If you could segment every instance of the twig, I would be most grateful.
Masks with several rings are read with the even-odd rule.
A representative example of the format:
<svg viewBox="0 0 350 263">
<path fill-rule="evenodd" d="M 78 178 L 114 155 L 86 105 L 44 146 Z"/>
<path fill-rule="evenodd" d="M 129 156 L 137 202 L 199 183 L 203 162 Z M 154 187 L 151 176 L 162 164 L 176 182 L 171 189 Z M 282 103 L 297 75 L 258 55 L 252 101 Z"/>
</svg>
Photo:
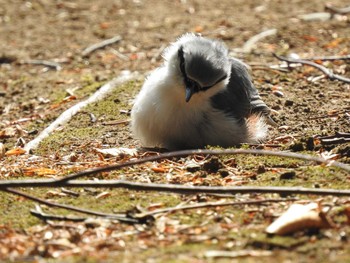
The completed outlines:
<svg viewBox="0 0 350 263">
<path fill-rule="evenodd" d="M 318 163 L 322 163 L 337 167 L 346 171 L 350 173 L 350 166 L 342 163 L 308 155 L 288 152 L 274 151 L 265 150 L 249 149 L 226 149 L 222 150 L 190 150 L 176 151 L 148 157 L 117 164 L 83 171 L 73 174 L 64 177 L 57 180 L 62 182 L 94 174 L 120 169 L 126 167 L 133 166 L 138 164 L 172 158 L 185 157 L 185 156 L 202 154 L 203 155 L 227 155 L 250 154 L 265 155 L 299 159 L 307 161 L 312 161 Z"/>
<path fill-rule="evenodd" d="M 78 103 L 64 112 L 53 122 L 34 139 L 25 145 L 24 149 L 28 152 L 32 149 L 35 149 L 40 143 L 44 139 L 50 135 L 54 130 L 68 122 L 71 118 L 89 104 L 97 101 L 102 99 L 108 94 L 113 91 L 114 88 L 121 85 L 126 82 L 136 78 L 139 76 L 137 72 L 132 72 L 127 71 L 103 85 L 103 86 L 87 99 Z"/>
<path fill-rule="evenodd" d="M 63 188 L 61 189 L 62 193 L 64 193 L 68 195 L 74 196 L 75 197 L 79 197 L 80 194 L 78 192 L 74 192 L 74 191 L 67 189 Z"/>
<path fill-rule="evenodd" d="M 103 41 L 92 45 L 88 47 L 82 51 L 82 56 L 84 57 L 88 57 L 90 54 L 98 49 L 100 49 L 112 44 L 116 43 L 122 40 L 122 37 L 118 35 L 119 36 L 112 37 L 114 38 L 107 39 Z"/>
<path fill-rule="evenodd" d="M 60 64 L 52 61 L 42 60 L 23 60 L 25 61 L 21 61 L 20 64 L 28 64 L 39 65 L 43 65 L 47 67 L 55 69 L 56 71 L 60 71 L 62 68 Z"/>
<path fill-rule="evenodd" d="M 177 211 L 186 210 L 196 209 L 201 208 L 217 207 L 228 206 L 249 205 L 258 205 L 266 203 L 284 202 L 289 201 L 294 201 L 298 199 L 294 198 L 286 199 L 279 198 L 281 199 L 275 199 L 253 200 L 242 201 L 220 202 L 209 202 L 190 205 L 182 206 L 171 207 L 162 209 L 160 209 L 148 212 L 141 213 L 134 215 L 138 218 L 142 218 L 157 215 L 155 214 L 165 213 L 169 213 Z"/>
<path fill-rule="evenodd" d="M 117 50 L 113 48 L 109 49 L 111 50 L 111 52 L 121 59 L 125 61 L 129 61 L 130 60 L 129 57 L 123 54 Z"/>
<path fill-rule="evenodd" d="M 310 117 L 309 120 L 315 120 L 325 118 L 330 118 L 340 116 L 338 115 L 350 112 L 350 107 L 349 109 L 345 108 L 344 110 L 340 110 L 326 115 L 322 115 L 313 117 Z"/>
<path fill-rule="evenodd" d="M 105 122 L 104 122 L 101 124 L 107 126 L 111 125 L 111 126 L 115 125 L 126 124 L 130 123 L 130 119 L 125 119 L 127 120 L 120 120 Z"/>
<path fill-rule="evenodd" d="M 273 54 L 276 58 L 282 61 L 284 61 L 288 63 L 299 63 L 299 64 L 311 66 L 319 70 L 323 73 L 331 80 L 338 80 L 342 81 L 346 83 L 350 83 L 350 79 L 333 73 L 330 70 L 323 66 L 313 62 L 301 59 L 295 59 L 283 57 L 276 54 Z"/>
<path fill-rule="evenodd" d="M 350 133 L 336 133 L 335 135 L 327 136 L 316 136 L 315 138 L 321 141 L 321 143 L 325 145 L 336 144 L 349 143 L 350 141 Z"/>
<path fill-rule="evenodd" d="M 276 148 L 284 146 L 281 144 L 263 143 L 258 144 L 254 143 L 243 143 L 240 145 L 247 145 L 251 147 L 259 147 L 259 148 L 263 147 Z"/>
<path fill-rule="evenodd" d="M 251 257 L 255 257 L 272 256 L 273 254 L 273 252 L 268 250 L 248 250 L 230 251 L 222 250 L 224 251 L 210 250 L 209 250 L 205 252 L 204 255 L 207 258 L 236 258 Z"/>
<path fill-rule="evenodd" d="M 271 29 L 264 31 L 252 37 L 247 41 L 245 43 L 242 48 L 242 51 L 246 53 L 250 53 L 256 44 L 258 42 L 264 38 L 270 36 L 274 35 L 277 33 L 277 29 Z"/>
<path fill-rule="evenodd" d="M 315 57 L 303 58 L 303 60 L 312 61 L 327 61 L 344 60 L 350 60 L 350 55 L 346 55 L 344 56 L 331 56 L 319 57 Z"/>
<path fill-rule="evenodd" d="M 84 221 L 88 218 L 80 217 L 74 217 L 68 216 L 54 215 L 48 214 L 32 209 L 31 208 L 30 212 L 32 215 L 40 219 L 45 221 L 48 220 L 58 220 L 65 221 L 82 222 Z"/>
<path fill-rule="evenodd" d="M 325 6 L 325 10 L 328 10 L 332 12 L 333 13 L 341 14 L 345 14 L 350 13 L 350 6 L 343 8 L 339 8 L 335 7 L 330 4 L 326 4 Z"/>
<path fill-rule="evenodd" d="M 166 46 L 167 45 L 163 44 L 154 55 L 151 60 L 152 63 L 155 63 L 156 61 L 161 55 L 166 47 Z"/>
<path fill-rule="evenodd" d="M 98 188 L 102 187 L 115 188 L 125 188 L 130 190 L 145 191 L 150 191 L 165 192 L 181 194 L 198 194 L 202 193 L 209 194 L 229 194 L 233 195 L 239 193 L 243 194 L 250 193 L 275 193 L 283 195 L 299 194 L 302 195 L 323 195 L 346 196 L 350 196 L 350 190 L 345 189 L 341 190 L 333 189 L 319 189 L 299 187 L 268 187 L 246 186 L 226 187 L 220 186 L 190 186 L 171 184 L 143 183 L 126 181 L 127 180 L 83 180 L 61 181 L 50 179 L 38 179 L 36 180 L 6 180 L 0 181 L 0 190 L 4 191 L 8 191 L 9 187 L 13 188 L 18 187 L 57 187 L 61 186 L 70 187 L 83 187 Z M 106 214 L 100 213 L 99 216 L 106 216 Z M 31 200 L 38 201 L 36 198 Z M 12 188 L 11 191 L 15 191 Z"/>
<path fill-rule="evenodd" d="M 2 188 L 1 190 L 17 195 L 24 197 L 33 201 L 35 201 L 46 205 L 52 207 L 57 207 L 77 212 L 96 216 L 105 217 L 117 220 L 121 222 L 130 223 L 139 223 L 139 220 L 134 219 L 119 215 L 113 214 L 108 214 L 89 210 L 75 207 L 67 205 L 55 203 L 47 200 L 36 197 L 20 191 L 10 188 Z"/>
</svg>

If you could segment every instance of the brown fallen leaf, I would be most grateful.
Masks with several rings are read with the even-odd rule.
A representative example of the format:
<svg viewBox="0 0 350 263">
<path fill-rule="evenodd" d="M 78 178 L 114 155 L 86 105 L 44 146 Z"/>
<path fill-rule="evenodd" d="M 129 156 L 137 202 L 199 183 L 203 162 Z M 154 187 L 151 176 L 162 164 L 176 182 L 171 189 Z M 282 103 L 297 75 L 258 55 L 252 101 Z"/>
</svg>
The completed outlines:
<svg viewBox="0 0 350 263">
<path fill-rule="evenodd" d="M 58 172 L 57 171 L 52 169 L 39 167 L 37 168 L 31 167 L 27 167 L 29 168 L 23 168 L 22 171 L 24 175 L 28 176 L 32 176 L 36 175 L 40 176 L 49 175 L 54 175 Z"/>
<path fill-rule="evenodd" d="M 72 95 L 65 97 L 63 100 L 50 106 L 50 109 L 55 109 L 62 105 L 63 104 L 77 99 L 77 97 L 73 95 Z"/>
<path fill-rule="evenodd" d="M 160 165 L 155 165 L 151 167 L 152 171 L 153 171 L 157 173 L 163 173 L 167 172 L 167 168 Z"/>
<path fill-rule="evenodd" d="M 0 158 L 2 158 L 5 154 L 6 150 L 4 144 L 2 143 L 0 143 Z"/>
<path fill-rule="evenodd" d="M 5 154 L 6 156 L 19 155 L 25 154 L 26 152 L 24 149 L 20 148 L 16 148 L 12 149 L 6 152 Z"/>
<path fill-rule="evenodd" d="M 270 234 L 284 235 L 296 232 L 297 231 L 305 229 L 313 229 L 328 228 L 332 227 L 333 223 L 328 219 L 325 212 L 322 208 L 320 204 L 316 203 L 310 203 L 305 205 L 301 204 L 295 204 L 291 205 L 287 211 L 271 224 L 267 227 L 265 231 Z"/>
<path fill-rule="evenodd" d="M 347 224 L 350 225 L 350 206 L 345 208 L 344 212 L 347 218 Z"/>
</svg>

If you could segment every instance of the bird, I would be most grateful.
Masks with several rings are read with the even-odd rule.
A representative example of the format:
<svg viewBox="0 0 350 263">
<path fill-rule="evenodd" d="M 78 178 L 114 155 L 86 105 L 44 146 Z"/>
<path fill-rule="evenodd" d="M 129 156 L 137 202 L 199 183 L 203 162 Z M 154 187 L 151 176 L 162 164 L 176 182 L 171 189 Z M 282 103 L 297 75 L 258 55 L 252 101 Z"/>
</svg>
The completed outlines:
<svg viewBox="0 0 350 263">
<path fill-rule="evenodd" d="M 131 112 L 131 130 L 135 138 L 140 140 L 143 147 L 152 148 L 164 148 L 168 150 L 201 149 L 208 146 L 233 147 L 245 143 L 259 143 L 265 140 L 268 132 L 267 119 L 271 110 L 260 97 L 258 91 L 252 82 L 247 65 L 238 59 L 229 56 L 229 50 L 223 42 L 207 38 L 191 33 L 185 33 L 163 51 L 164 63 L 149 74 L 146 78 L 139 93 L 136 97 Z"/>
</svg>

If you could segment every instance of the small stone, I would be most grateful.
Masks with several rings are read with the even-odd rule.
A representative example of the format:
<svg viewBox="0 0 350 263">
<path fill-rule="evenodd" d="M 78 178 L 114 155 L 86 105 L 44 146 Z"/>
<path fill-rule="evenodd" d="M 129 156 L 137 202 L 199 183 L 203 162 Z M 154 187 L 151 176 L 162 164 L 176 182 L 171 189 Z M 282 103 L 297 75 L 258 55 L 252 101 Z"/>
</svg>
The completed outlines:
<svg viewBox="0 0 350 263">
<path fill-rule="evenodd" d="M 257 171 L 258 174 L 261 174 L 266 172 L 266 169 L 264 165 L 259 165 Z"/>
<path fill-rule="evenodd" d="M 218 171 L 221 176 L 222 178 L 223 176 L 223 178 L 228 176 L 229 175 L 229 171 L 227 169 L 221 168 L 223 169 L 219 169 Z"/>
<path fill-rule="evenodd" d="M 289 180 L 295 178 L 296 174 L 295 171 L 290 171 L 286 172 L 280 175 L 280 180 Z"/>
<path fill-rule="evenodd" d="M 284 97 L 284 93 L 283 92 L 278 90 L 274 90 L 273 93 L 275 96 L 280 97 Z"/>
<path fill-rule="evenodd" d="M 305 147 L 303 143 L 301 142 L 296 142 L 290 146 L 290 149 L 295 152 L 301 151 L 305 150 Z"/>
<path fill-rule="evenodd" d="M 203 166 L 203 169 L 209 173 L 213 173 L 217 172 L 221 167 L 222 169 L 222 165 L 218 157 L 214 156 L 206 162 Z"/>
<path fill-rule="evenodd" d="M 306 142 L 306 149 L 310 151 L 314 150 L 315 146 L 314 142 L 314 138 L 313 137 L 309 137 Z"/>
<path fill-rule="evenodd" d="M 286 100 L 284 104 L 286 107 L 289 107 L 293 105 L 294 103 L 294 101 L 290 100 Z"/>
</svg>

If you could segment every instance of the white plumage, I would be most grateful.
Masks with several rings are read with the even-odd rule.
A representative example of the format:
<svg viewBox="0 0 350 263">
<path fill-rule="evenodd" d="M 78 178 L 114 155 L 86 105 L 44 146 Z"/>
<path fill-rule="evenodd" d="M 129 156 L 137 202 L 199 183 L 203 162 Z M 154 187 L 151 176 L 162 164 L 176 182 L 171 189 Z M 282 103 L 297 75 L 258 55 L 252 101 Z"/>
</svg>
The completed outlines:
<svg viewBox="0 0 350 263">
<path fill-rule="evenodd" d="M 268 108 L 261 100 L 251 81 L 245 66 L 242 62 L 228 57 L 228 51 L 222 43 L 191 34 L 186 34 L 180 38 L 167 49 L 164 54 L 165 63 L 159 68 L 153 71 L 147 78 L 140 92 L 136 97 L 131 114 L 131 128 L 135 137 L 139 139 L 144 147 L 159 147 L 171 150 L 178 149 L 202 148 L 208 145 L 227 147 L 246 142 L 251 143 L 259 142 L 266 137 L 267 129 L 262 112 L 268 112 Z"/>
</svg>

